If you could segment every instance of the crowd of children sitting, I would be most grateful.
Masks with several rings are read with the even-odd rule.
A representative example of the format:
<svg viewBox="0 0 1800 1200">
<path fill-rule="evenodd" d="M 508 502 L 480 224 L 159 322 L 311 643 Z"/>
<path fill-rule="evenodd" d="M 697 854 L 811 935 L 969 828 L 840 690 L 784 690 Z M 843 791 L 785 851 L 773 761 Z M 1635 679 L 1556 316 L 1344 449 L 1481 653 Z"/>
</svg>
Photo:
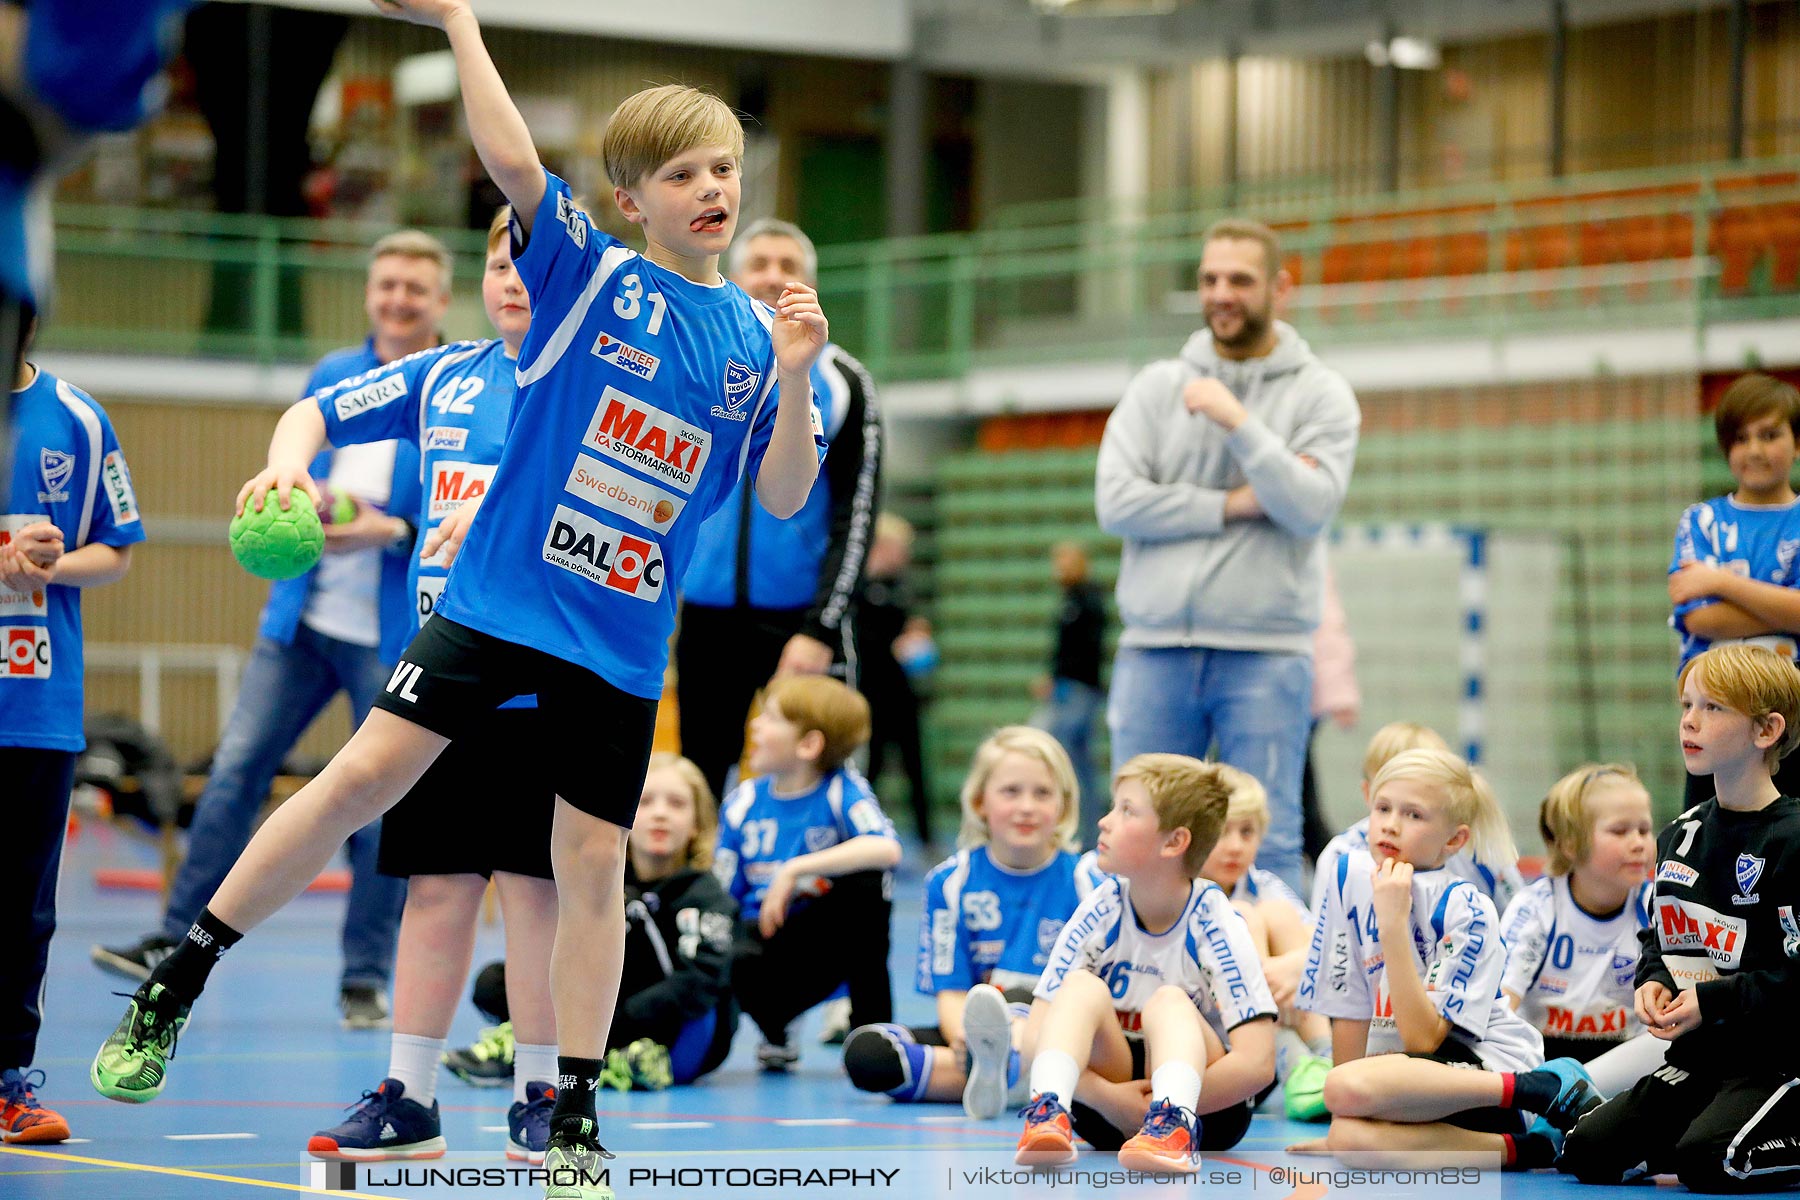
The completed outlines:
<svg viewBox="0 0 1800 1200">
<path fill-rule="evenodd" d="M 1059 743 L 1032 727 L 1002 727 L 978 748 L 963 788 L 959 849 L 926 875 L 914 984 L 937 1008 L 932 1027 L 893 1024 L 887 966 L 891 873 L 901 854 L 891 826 L 851 757 L 867 733 L 867 707 L 853 691 L 823 676 L 777 681 L 752 729 L 751 778 L 718 808 L 698 771 L 674 754 L 653 760 L 630 850 L 627 967 L 604 1081 L 622 1089 L 689 1083 L 723 1061 L 740 1009 L 760 1030 L 759 1067 L 784 1072 L 796 1059 L 787 1026 L 844 986 L 857 1016 L 842 1057 L 850 1085 L 904 1103 L 958 1103 L 976 1120 L 1023 1109 L 1018 1162 L 1050 1167 L 1075 1161 L 1078 1139 L 1139 1171 L 1194 1171 L 1203 1151 L 1233 1147 L 1279 1082 L 1289 1118 L 1330 1122 L 1323 1135 L 1292 1148 L 1400 1165 L 1450 1153 L 1520 1169 L 1556 1166 L 1592 1183 L 1674 1172 L 1695 1191 L 1784 1187 L 1800 1168 L 1794 1072 L 1773 1023 L 1800 990 L 1800 801 L 1778 795 L 1771 772 L 1800 738 L 1800 670 L 1762 647 L 1722 646 L 1695 657 L 1681 673 L 1680 741 L 1690 770 L 1713 775 L 1717 794 L 1654 835 L 1649 794 L 1629 765 L 1589 764 L 1554 783 L 1539 808 L 1546 873 L 1525 885 L 1504 815 L 1486 781 L 1427 727 L 1399 722 L 1376 731 L 1363 764 L 1367 815 L 1322 853 L 1311 906 L 1254 863 L 1269 812 L 1260 785 L 1236 769 L 1172 754 L 1143 754 L 1122 765 L 1097 830 L 1079 829 L 1076 775 Z M 494 1032 L 452 1062 L 465 1079 L 504 1082 L 504 1034 Z M 491 969 L 477 987 L 486 1010 L 505 1016 Z"/>
</svg>

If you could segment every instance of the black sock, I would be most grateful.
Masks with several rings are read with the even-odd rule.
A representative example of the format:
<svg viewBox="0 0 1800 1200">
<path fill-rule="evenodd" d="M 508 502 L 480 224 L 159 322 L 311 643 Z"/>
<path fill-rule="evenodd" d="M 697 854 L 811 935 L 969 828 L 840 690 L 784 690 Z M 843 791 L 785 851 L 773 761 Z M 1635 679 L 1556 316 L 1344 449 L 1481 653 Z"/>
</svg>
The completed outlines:
<svg viewBox="0 0 1800 1200">
<path fill-rule="evenodd" d="M 187 934 L 170 954 L 155 968 L 145 986 L 159 983 L 185 1003 L 192 1004 L 202 992 L 212 969 L 224 953 L 244 936 L 225 924 L 208 909 L 203 909 Z"/>
<path fill-rule="evenodd" d="M 1562 1089 L 1563 1081 L 1557 1074 L 1540 1070 L 1512 1074 L 1512 1086 L 1501 1107 L 1523 1110 L 1536 1113 L 1544 1113 L 1555 1100 Z"/>
<path fill-rule="evenodd" d="M 1529 1133 L 1511 1137 L 1514 1151 L 1513 1161 L 1510 1165 L 1519 1170 L 1529 1170 L 1552 1167 L 1557 1155 L 1557 1147 L 1551 1139 L 1540 1133 Z"/>
<path fill-rule="evenodd" d="M 604 1060 L 566 1056 L 558 1054 L 558 1077 L 555 1102 L 552 1113 L 552 1123 L 565 1116 L 575 1116 L 595 1120 L 595 1095 Z"/>
</svg>

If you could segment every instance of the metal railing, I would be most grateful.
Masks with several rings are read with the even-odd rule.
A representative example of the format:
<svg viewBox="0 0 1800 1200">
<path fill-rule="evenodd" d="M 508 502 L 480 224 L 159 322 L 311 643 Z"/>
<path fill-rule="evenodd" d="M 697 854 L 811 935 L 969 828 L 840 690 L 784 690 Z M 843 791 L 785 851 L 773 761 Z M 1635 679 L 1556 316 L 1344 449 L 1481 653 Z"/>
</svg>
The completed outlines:
<svg viewBox="0 0 1800 1200">
<path fill-rule="evenodd" d="M 1659 306 L 1685 324 L 1793 313 L 1800 290 L 1800 157 L 1756 162 L 1586 176 L 1535 184 L 1444 189 L 1349 202 L 1276 205 L 1257 213 L 1282 230 L 1285 258 L 1302 282 L 1294 301 L 1314 342 L 1497 334 L 1581 321 L 1640 324 Z M 1191 292 L 1201 233 L 1224 211 L 1203 206 L 1164 211 L 1149 205 L 1093 221 L 1013 227 L 821 248 L 820 287 L 837 339 L 886 380 L 960 378 L 972 369 L 1087 359 L 1148 361 L 1196 325 L 1193 311 L 1170 298 Z M 367 244 L 385 230 L 348 223 L 65 207 L 59 209 L 58 296 L 47 347 L 300 361 L 363 336 L 362 288 Z M 445 235 L 462 262 L 480 262 L 481 234 L 457 230 Z"/>
</svg>

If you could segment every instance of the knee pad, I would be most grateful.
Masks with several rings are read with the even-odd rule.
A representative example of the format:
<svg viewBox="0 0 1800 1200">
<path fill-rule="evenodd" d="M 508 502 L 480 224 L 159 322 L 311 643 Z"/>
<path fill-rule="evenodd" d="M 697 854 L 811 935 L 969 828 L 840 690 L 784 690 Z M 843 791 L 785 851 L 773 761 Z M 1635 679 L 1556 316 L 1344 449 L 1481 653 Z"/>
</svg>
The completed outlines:
<svg viewBox="0 0 1800 1200">
<path fill-rule="evenodd" d="M 853 1031 L 844 1042 L 843 1059 L 846 1072 L 853 1085 L 860 1090 L 888 1094 L 898 1100 L 911 1101 L 923 1094 L 929 1076 L 930 1048 L 918 1044 L 906 1028 L 896 1024 L 865 1025 Z"/>
<path fill-rule="evenodd" d="M 506 994 L 504 962 L 497 961 L 485 965 L 478 974 L 473 987 L 472 1002 L 479 1011 L 492 1022 L 503 1023 L 509 1019 L 509 1008 Z"/>
</svg>

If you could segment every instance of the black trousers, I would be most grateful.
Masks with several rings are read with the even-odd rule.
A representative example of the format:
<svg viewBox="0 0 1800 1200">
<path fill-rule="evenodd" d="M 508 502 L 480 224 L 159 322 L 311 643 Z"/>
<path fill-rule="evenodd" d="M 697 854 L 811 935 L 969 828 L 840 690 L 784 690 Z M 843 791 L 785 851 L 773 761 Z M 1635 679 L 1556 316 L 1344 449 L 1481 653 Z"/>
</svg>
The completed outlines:
<svg viewBox="0 0 1800 1200">
<path fill-rule="evenodd" d="M 42 1020 L 41 1002 L 50 946 L 56 925 L 56 894 L 76 758 L 75 752 L 17 747 L 0 747 L 0 779 L 6 780 L 9 857 L 22 871 L 15 901 L 0 906 L 0 1000 L 0 1069 L 28 1067 L 33 1061 Z"/>
<path fill-rule="evenodd" d="M 697 764 L 720 801 L 729 772 L 743 755 L 746 718 L 755 695 L 773 676 L 786 643 L 799 631 L 806 611 L 710 607 L 684 604 L 675 646 L 681 753 Z M 843 666 L 847 657 L 843 644 L 834 645 L 834 672 L 854 687 L 857 681 Z"/>
<path fill-rule="evenodd" d="M 785 922 L 772 938 L 764 939 L 754 919 L 739 922 L 730 977 L 741 1009 L 754 1020 L 768 1043 L 785 1044 L 787 1026 L 801 1014 L 831 996 L 841 983 L 847 986 L 855 1025 L 882 1023 L 892 1020 L 892 991 L 888 968 L 891 908 L 885 872 L 865 871 L 833 878 L 830 892 L 790 908 Z"/>
<path fill-rule="evenodd" d="M 1625 1092 L 1585 1115 L 1569 1133 L 1557 1167 L 1585 1183 L 1616 1185 L 1650 1175 L 1674 1173 L 1691 1192 L 1738 1193 L 1781 1190 L 1800 1184 L 1800 1080 L 1776 1072 L 1731 1078 L 1694 1074 L 1667 1063 Z"/>
<path fill-rule="evenodd" d="M 886 664 L 865 663 L 864 692 L 871 708 L 871 736 L 868 755 L 868 777 L 872 783 L 879 779 L 890 751 L 897 753 L 908 784 L 909 800 L 920 841 L 931 843 L 931 796 L 922 750 L 920 701 L 909 680 L 890 656 Z"/>
</svg>

